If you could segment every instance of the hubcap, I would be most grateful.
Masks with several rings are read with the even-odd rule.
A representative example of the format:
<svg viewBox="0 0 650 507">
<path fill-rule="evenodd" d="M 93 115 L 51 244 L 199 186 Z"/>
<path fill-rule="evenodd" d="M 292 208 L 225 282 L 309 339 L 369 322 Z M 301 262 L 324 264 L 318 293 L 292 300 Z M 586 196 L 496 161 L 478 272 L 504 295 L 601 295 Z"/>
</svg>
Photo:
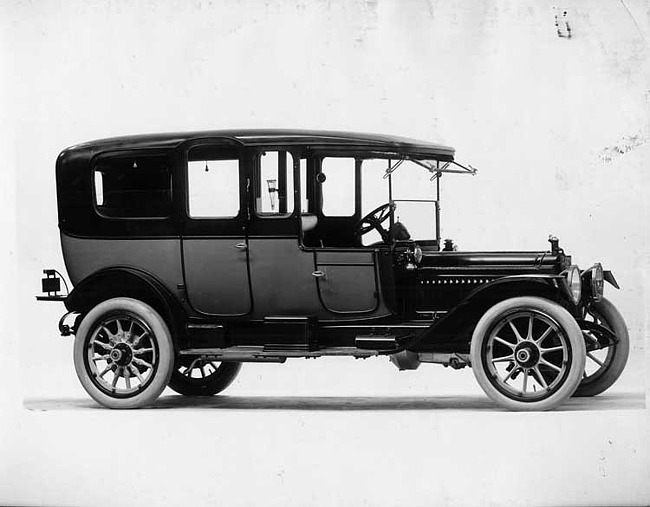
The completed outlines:
<svg viewBox="0 0 650 507">
<path fill-rule="evenodd" d="M 517 359 L 519 364 L 521 365 L 530 359 L 530 353 L 526 350 L 521 350 L 517 352 Z"/>
<path fill-rule="evenodd" d="M 133 358 L 133 351 L 131 347 L 128 343 L 124 342 L 120 342 L 111 350 L 110 354 L 110 358 L 113 362 L 119 366 L 124 367 L 130 366 L 132 362 Z"/>
<path fill-rule="evenodd" d="M 540 352 L 538 346 L 531 342 L 522 342 L 516 347 L 514 355 L 517 365 L 524 368 L 531 368 L 538 365 L 540 357 Z"/>
<path fill-rule="evenodd" d="M 493 328 L 484 344 L 484 362 L 493 385 L 506 396 L 521 401 L 536 401 L 548 397 L 560 387 L 568 372 L 570 356 L 569 342 L 565 333 L 558 323 L 549 316 L 536 310 L 522 310 L 504 316 Z"/>
<path fill-rule="evenodd" d="M 134 315 L 125 313 L 108 317 L 98 323 L 87 342 L 86 366 L 93 382 L 103 392 L 113 397 L 127 397 L 135 395 L 150 383 L 156 370 L 158 358 L 156 341 L 153 334 L 147 324 Z"/>
</svg>

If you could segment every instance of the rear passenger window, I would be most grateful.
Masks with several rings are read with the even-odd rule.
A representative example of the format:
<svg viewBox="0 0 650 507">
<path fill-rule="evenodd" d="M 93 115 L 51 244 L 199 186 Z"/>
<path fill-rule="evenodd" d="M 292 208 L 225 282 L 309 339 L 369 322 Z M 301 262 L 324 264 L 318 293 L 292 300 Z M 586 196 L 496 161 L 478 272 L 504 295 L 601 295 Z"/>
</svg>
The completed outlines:
<svg viewBox="0 0 650 507">
<path fill-rule="evenodd" d="M 258 216 L 268 216 L 283 217 L 290 216 L 294 209 L 294 189 L 293 158 L 291 154 L 285 151 L 267 151 L 259 155 L 259 166 L 260 176 L 255 186 L 255 206 Z"/>
<path fill-rule="evenodd" d="M 193 218 L 232 218 L 237 216 L 240 210 L 239 173 L 239 159 L 237 153 L 223 150 L 217 151 L 209 148 L 195 148 L 190 151 L 187 170 L 188 180 L 188 208 L 189 216 Z"/>
<path fill-rule="evenodd" d="M 110 218 L 165 218 L 170 216 L 172 207 L 171 164 L 168 156 L 163 155 L 132 155 L 128 156 L 103 157 L 95 163 L 93 176 L 95 205 L 98 212 L 103 216 Z"/>
</svg>

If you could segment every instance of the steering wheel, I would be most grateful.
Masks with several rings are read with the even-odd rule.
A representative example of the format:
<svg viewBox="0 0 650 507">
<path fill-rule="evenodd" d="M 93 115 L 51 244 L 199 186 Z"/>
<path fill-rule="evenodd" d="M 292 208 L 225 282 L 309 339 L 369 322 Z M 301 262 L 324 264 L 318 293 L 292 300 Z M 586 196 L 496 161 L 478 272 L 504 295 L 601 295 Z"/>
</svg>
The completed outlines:
<svg viewBox="0 0 650 507">
<path fill-rule="evenodd" d="M 374 229 L 381 235 L 383 242 L 389 242 L 389 232 L 381 226 L 393 213 L 396 207 L 390 203 L 385 203 L 372 211 L 358 221 L 354 227 L 354 232 L 356 237 L 360 237 Z"/>
</svg>

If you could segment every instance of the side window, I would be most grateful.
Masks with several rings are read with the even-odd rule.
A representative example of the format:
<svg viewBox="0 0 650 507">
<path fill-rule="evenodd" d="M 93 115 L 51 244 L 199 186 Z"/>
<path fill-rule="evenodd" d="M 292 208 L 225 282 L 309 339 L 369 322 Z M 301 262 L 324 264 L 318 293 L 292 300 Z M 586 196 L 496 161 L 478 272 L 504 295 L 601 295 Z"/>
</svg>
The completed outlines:
<svg viewBox="0 0 650 507">
<path fill-rule="evenodd" d="M 326 180 L 321 184 L 322 188 L 322 211 L 325 216 L 352 216 L 355 211 L 355 158 L 326 157 L 322 160 L 321 167 L 321 172 L 325 174 Z"/>
<path fill-rule="evenodd" d="M 171 165 L 168 157 L 164 155 L 134 155 L 125 156 L 103 157 L 96 162 L 93 173 L 94 193 L 95 206 L 100 215 L 110 218 L 165 218 L 170 216 L 172 207 Z"/>
<path fill-rule="evenodd" d="M 300 183 L 301 205 L 301 212 L 306 214 L 309 210 L 309 200 L 307 196 L 307 162 L 306 158 L 300 158 Z"/>
<path fill-rule="evenodd" d="M 259 165 L 260 177 L 256 186 L 255 201 L 255 208 L 258 215 L 263 216 L 288 216 L 292 214 L 294 209 L 294 189 L 293 158 L 291 154 L 285 151 L 267 151 L 259 155 Z"/>
<path fill-rule="evenodd" d="M 389 202 L 388 180 L 384 178 L 385 173 L 388 163 L 387 159 L 364 159 L 362 163 L 361 173 L 362 177 L 362 200 L 361 215 L 364 216 L 381 205 Z M 382 241 L 380 234 L 374 229 L 361 237 L 362 244 L 365 246 Z M 387 230 L 390 223 L 386 222 L 383 225 Z"/>
<path fill-rule="evenodd" d="M 232 218 L 238 215 L 240 208 L 239 175 L 239 159 L 236 153 L 220 154 L 208 152 L 204 149 L 198 148 L 189 152 L 187 171 L 188 189 L 188 213 L 191 218 Z"/>
</svg>

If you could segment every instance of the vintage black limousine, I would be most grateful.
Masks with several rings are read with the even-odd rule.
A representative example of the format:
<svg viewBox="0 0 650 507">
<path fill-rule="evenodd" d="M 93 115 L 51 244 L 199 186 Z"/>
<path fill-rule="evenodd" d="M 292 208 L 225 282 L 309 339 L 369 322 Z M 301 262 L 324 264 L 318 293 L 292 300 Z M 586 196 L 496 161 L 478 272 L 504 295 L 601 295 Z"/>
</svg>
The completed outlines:
<svg viewBox="0 0 650 507">
<path fill-rule="evenodd" d="M 415 369 L 422 363 L 436 363 L 455 368 L 471 366 L 481 387 L 500 406 L 514 410 L 548 410 L 574 395 L 589 396 L 605 391 L 619 378 L 628 357 L 629 337 L 623 317 L 602 294 L 605 280 L 617 287 L 614 276 L 597 264 L 581 271 L 552 236 L 549 251 L 465 252 L 440 237 L 440 182 L 444 173 L 475 173 L 475 169 L 456 162 L 452 147 L 398 137 L 323 131 L 226 130 L 218 131 L 130 136 L 89 142 L 65 149 L 56 160 L 56 173 L 60 238 L 67 272 L 74 289 L 63 294 L 57 271 L 46 269 L 41 300 L 63 301 L 68 311 L 58 324 L 62 335 L 75 334 L 74 363 L 81 384 L 98 403 L 113 408 L 135 408 L 152 403 L 167 386 L 184 395 L 212 395 L 226 389 L 245 362 L 284 362 L 287 358 L 333 356 L 387 356 L 400 369 Z"/>
</svg>

